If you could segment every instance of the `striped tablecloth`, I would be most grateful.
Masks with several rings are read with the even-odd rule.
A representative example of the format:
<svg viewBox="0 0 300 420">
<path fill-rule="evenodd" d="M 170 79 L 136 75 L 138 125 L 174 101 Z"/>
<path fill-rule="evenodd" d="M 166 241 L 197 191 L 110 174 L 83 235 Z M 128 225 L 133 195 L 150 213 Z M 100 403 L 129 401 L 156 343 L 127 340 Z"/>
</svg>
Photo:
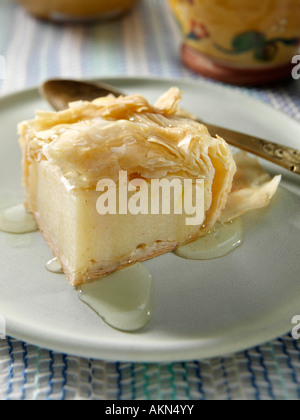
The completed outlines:
<svg viewBox="0 0 300 420">
<path fill-rule="evenodd" d="M 46 399 L 161 400 L 242 399 L 300 399 L 300 343 L 287 336 L 234 355 L 211 360 L 163 364 L 113 363 L 79 358 L 42 349 L 11 338 L 0 340 L 0 399 Z M 177 25 L 172 16 L 166 0 L 144 0 L 134 11 L 121 20 L 104 24 L 76 25 L 56 25 L 35 20 L 10 0 L 0 0 L 0 53 L 6 59 L 6 77 L 0 84 L 0 95 L 38 84 L 48 78 L 57 76 L 73 78 L 111 76 L 152 76 L 186 78 L 200 78 L 185 68 L 181 63 L 178 52 L 181 40 Z M 293 81 L 269 88 L 241 89 L 248 94 L 255 96 L 300 120 L 300 82 Z"/>
</svg>

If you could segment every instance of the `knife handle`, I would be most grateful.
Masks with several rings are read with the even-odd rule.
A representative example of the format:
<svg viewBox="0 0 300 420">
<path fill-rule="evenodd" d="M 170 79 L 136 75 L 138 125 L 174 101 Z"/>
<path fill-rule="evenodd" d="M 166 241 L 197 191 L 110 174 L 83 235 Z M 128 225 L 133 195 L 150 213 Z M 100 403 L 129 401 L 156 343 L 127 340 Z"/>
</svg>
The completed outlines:
<svg viewBox="0 0 300 420">
<path fill-rule="evenodd" d="M 215 136 L 217 135 L 225 139 L 227 143 L 267 160 L 284 168 L 296 174 L 300 174 L 300 151 L 296 149 L 275 143 L 256 137 L 228 129 L 209 124 L 205 124 L 207 127 L 211 135 Z"/>
</svg>

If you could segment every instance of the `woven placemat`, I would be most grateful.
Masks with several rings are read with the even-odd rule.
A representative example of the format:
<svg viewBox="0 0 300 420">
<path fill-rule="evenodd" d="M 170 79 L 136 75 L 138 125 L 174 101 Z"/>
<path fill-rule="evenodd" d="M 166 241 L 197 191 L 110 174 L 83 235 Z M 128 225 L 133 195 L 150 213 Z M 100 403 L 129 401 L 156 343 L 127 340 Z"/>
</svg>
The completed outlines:
<svg viewBox="0 0 300 420">
<path fill-rule="evenodd" d="M 45 350 L 9 338 L 0 342 L 0 398 L 11 400 L 33 399 L 50 400 L 75 400 L 79 399 L 90 400 L 191 400 L 292 400 L 300 398 L 300 343 L 287 336 L 256 348 L 230 356 L 208 360 L 166 364 L 114 363 L 74 357 Z"/>
</svg>

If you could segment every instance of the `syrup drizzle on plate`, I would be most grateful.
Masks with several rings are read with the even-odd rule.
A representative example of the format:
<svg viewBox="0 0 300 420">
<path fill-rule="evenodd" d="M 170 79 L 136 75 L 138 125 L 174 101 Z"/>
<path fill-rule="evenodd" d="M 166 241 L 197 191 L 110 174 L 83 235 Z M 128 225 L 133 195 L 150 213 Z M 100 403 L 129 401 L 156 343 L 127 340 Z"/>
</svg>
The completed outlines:
<svg viewBox="0 0 300 420">
<path fill-rule="evenodd" d="M 7 233 L 20 234 L 30 233 L 38 230 L 37 224 L 33 215 L 26 210 L 23 204 L 19 204 L 21 205 L 16 205 L 8 208 L 4 210 L 0 211 L 0 230 Z"/>
<path fill-rule="evenodd" d="M 123 332 L 134 332 L 145 328 L 153 317 L 154 295 L 154 283 L 152 274 L 145 265 L 139 263 L 87 284 L 78 287 L 78 294 L 81 301 L 87 305 L 108 325 Z M 244 239 L 244 231 L 241 219 L 237 219 L 232 222 L 224 224 L 219 223 L 209 234 L 188 245 L 180 247 L 173 252 L 180 257 L 193 260 L 206 260 L 223 257 L 231 252 L 242 244 Z M 0 231 L 21 235 L 37 231 L 38 227 L 32 214 L 25 209 L 24 205 L 20 204 L 6 209 L 0 212 Z M 63 270 L 57 258 L 53 258 L 46 264 L 46 268 L 50 273 L 63 274 Z"/>
<path fill-rule="evenodd" d="M 153 314 L 153 304 L 154 286 L 153 277 L 150 271 L 142 264 L 137 264 L 121 270 L 99 280 L 79 287 L 79 298 L 100 316 L 106 324 L 118 330 L 125 332 L 132 332 L 140 330 L 148 324 L 152 318 Z"/>
<path fill-rule="evenodd" d="M 138 263 L 127 268 L 117 271 L 112 274 L 88 284 L 82 285 L 78 288 L 78 293 L 79 299 L 89 307 L 109 326 L 123 332 L 133 332 L 138 331 L 146 327 L 153 317 L 154 297 L 154 283 L 152 273 L 142 264 Z M 243 243 L 244 235 L 243 225 L 240 218 L 232 222 L 224 224 L 218 224 L 209 234 L 189 245 L 178 248 L 175 253 L 181 257 L 194 260 L 206 260 L 223 257 L 231 252 Z M 63 272 L 60 264 L 55 257 L 47 263 L 46 267 L 48 271 L 59 274 Z"/>
<path fill-rule="evenodd" d="M 210 233 L 189 244 L 178 248 L 174 251 L 176 255 L 186 259 L 195 260 L 209 260 L 226 256 L 240 246 L 241 246 L 244 241 L 244 230 L 242 221 L 240 218 L 228 223 L 217 223 Z"/>
<path fill-rule="evenodd" d="M 78 293 L 80 300 L 89 306 L 105 323 L 114 328 L 126 332 L 131 332 L 140 330 L 146 326 L 150 321 L 153 315 L 153 304 L 154 284 L 152 275 L 148 269 L 142 264 L 136 264 L 88 284 L 79 286 Z M 57 274 L 62 274 L 63 270 L 57 258 L 53 258 L 46 264 L 46 268 L 49 272 Z"/>
<path fill-rule="evenodd" d="M 62 274 L 64 273 L 60 263 L 57 258 L 52 258 L 54 259 L 49 260 L 46 265 L 46 269 L 50 272 L 56 274 Z"/>
</svg>

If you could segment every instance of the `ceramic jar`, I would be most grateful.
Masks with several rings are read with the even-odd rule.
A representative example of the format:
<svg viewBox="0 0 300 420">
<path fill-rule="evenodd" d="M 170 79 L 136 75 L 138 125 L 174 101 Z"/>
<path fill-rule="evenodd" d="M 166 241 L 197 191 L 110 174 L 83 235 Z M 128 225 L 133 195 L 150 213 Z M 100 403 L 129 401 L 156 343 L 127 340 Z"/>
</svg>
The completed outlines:
<svg viewBox="0 0 300 420">
<path fill-rule="evenodd" d="M 40 18 L 57 21 L 61 21 L 106 19 L 118 16 L 132 8 L 139 0 L 17 0 L 17 2 L 24 6 L 29 12 Z"/>
<path fill-rule="evenodd" d="M 169 0 L 172 9 L 180 25 L 184 39 L 182 51 L 182 59 L 187 66 L 204 75 L 226 82 L 240 84 L 259 84 L 278 80 L 291 75 L 292 67 L 291 61 L 294 55 L 299 54 L 300 38 L 300 0 Z"/>
</svg>

